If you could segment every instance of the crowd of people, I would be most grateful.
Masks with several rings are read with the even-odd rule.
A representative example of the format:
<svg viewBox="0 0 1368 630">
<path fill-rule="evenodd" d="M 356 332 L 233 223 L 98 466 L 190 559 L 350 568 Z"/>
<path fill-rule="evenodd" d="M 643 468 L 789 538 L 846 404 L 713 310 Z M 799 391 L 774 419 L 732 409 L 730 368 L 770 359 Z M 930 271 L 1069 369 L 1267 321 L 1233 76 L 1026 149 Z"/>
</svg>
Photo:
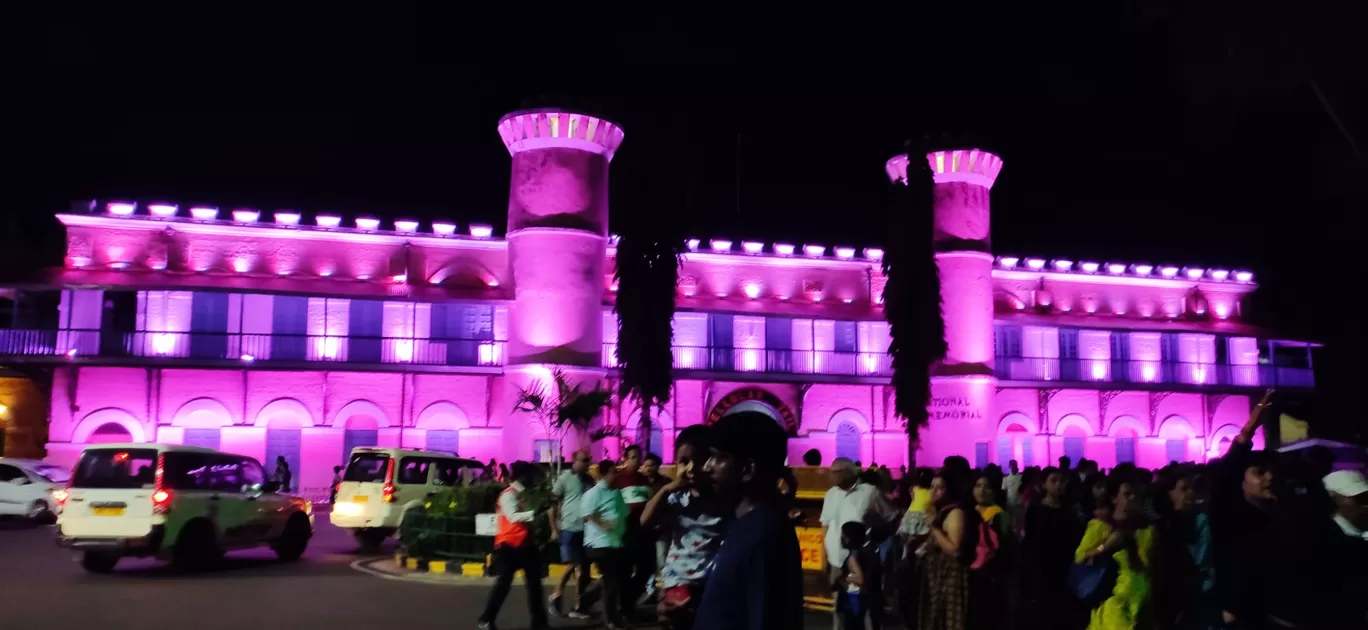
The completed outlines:
<svg viewBox="0 0 1368 630">
<path fill-rule="evenodd" d="M 822 502 L 823 562 L 834 605 L 834 630 L 877 630 L 898 617 L 906 627 L 924 630 L 1081 630 L 1253 628 L 1368 628 L 1368 483 L 1358 471 L 1332 471 L 1333 461 L 1279 462 L 1275 453 L 1252 451 L 1251 441 L 1270 403 L 1263 399 L 1224 457 L 1204 465 L 1175 463 L 1154 472 L 1125 463 L 1103 472 L 1094 461 L 1061 459 L 1059 467 L 973 470 L 963 457 L 948 457 L 940 468 L 905 471 L 896 479 L 888 469 L 864 469 L 841 457 L 829 464 L 832 486 Z M 537 512 L 523 497 L 539 469 L 521 461 L 511 466 L 509 486 L 499 498 L 495 559 L 496 584 L 479 627 L 492 628 L 517 570 L 525 570 L 534 628 L 546 628 L 548 614 L 586 620 L 598 602 L 608 629 L 630 624 L 641 605 L 654 602 L 656 621 L 668 628 L 774 630 L 803 628 L 803 590 L 800 552 L 794 528 L 803 518 L 792 502 L 798 484 L 785 464 L 786 435 L 764 414 L 739 413 L 678 434 L 675 478 L 660 475 L 660 460 L 629 446 L 621 462 L 593 460 L 582 450 L 554 482 L 548 520 L 568 569 L 543 601 L 538 554 L 527 532 Z M 602 580 L 590 581 L 593 566 Z"/>
<path fill-rule="evenodd" d="M 833 487 L 824 500 L 825 559 L 837 603 L 836 628 L 881 628 L 888 604 L 908 626 L 927 630 L 995 629 L 1090 630 L 1249 628 L 1366 628 L 1368 621 L 1368 481 L 1357 471 L 1333 471 L 1333 460 L 1279 461 L 1276 453 L 1252 451 L 1251 441 L 1270 404 L 1265 396 L 1224 457 L 1204 465 L 1173 463 L 1155 472 L 1124 463 L 1105 473 L 1093 461 L 1061 459 L 1058 467 L 1020 470 L 1012 461 L 1006 474 L 995 466 L 973 471 L 963 457 L 948 457 L 939 470 L 919 469 L 897 480 L 839 459 L 832 464 Z"/>
<path fill-rule="evenodd" d="M 569 467 L 554 480 L 548 519 L 567 569 L 549 597 L 543 600 L 538 550 L 529 533 L 537 508 L 525 498 L 539 470 L 535 465 L 516 461 L 510 469 L 511 482 L 498 499 L 494 561 L 496 583 L 477 627 L 492 629 L 517 571 L 524 571 L 533 628 L 546 628 L 549 614 L 586 620 L 595 601 L 601 605 L 606 629 L 620 628 L 636 620 L 639 606 L 655 601 L 657 622 L 672 629 L 802 629 L 803 613 L 801 555 L 791 516 L 791 495 L 780 491 L 785 478 L 786 432 L 767 415 L 739 412 L 708 426 L 688 427 L 676 437 L 675 478 L 659 475 L 659 457 L 645 456 L 637 445 L 626 448 L 621 462 L 604 460 L 592 465 L 590 452 L 578 451 Z M 598 569 L 601 579 L 591 585 L 591 567 Z M 570 580 L 577 581 L 573 596 L 565 595 Z M 597 479 L 588 474 L 591 465 L 597 466 Z"/>
</svg>

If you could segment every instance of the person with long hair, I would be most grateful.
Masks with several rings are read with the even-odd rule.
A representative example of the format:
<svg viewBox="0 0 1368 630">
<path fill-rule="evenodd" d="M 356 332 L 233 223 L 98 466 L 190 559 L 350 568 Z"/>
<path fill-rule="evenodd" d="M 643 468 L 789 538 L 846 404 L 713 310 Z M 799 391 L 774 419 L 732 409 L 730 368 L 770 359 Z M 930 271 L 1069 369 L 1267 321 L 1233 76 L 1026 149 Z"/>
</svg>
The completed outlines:
<svg viewBox="0 0 1368 630">
<path fill-rule="evenodd" d="M 947 461 L 947 466 L 932 480 L 931 489 L 932 502 L 928 507 L 929 535 L 918 562 L 918 630 L 966 630 L 969 626 L 970 597 L 969 568 L 976 540 L 979 517 L 973 506 L 967 467 Z"/>
<path fill-rule="evenodd" d="M 1194 485 L 1198 470 L 1194 467 L 1179 466 L 1164 469 L 1156 488 L 1154 504 L 1159 517 L 1156 523 L 1157 547 L 1153 575 L 1153 600 L 1156 623 L 1161 630 L 1204 630 L 1218 625 L 1220 616 L 1212 592 L 1214 581 L 1210 529 L 1208 515 L 1196 507 Z"/>
<path fill-rule="evenodd" d="M 1150 564 L 1155 530 L 1144 518 L 1144 505 L 1142 497 L 1135 491 L 1136 485 L 1117 474 L 1108 479 L 1106 498 L 1112 509 L 1110 516 L 1100 514 L 1089 522 L 1082 540 L 1075 552 L 1075 563 L 1102 562 L 1109 558 L 1116 565 L 1116 581 L 1110 597 L 1091 611 L 1089 630 L 1133 630 L 1150 627 Z"/>
<path fill-rule="evenodd" d="M 971 572 L 972 599 L 981 604 L 974 608 L 974 627 L 988 630 L 1007 627 L 1008 621 L 1014 617 L 1015 609 L 1014 589 L 1010 586 L 1016 548 L 1014 528 L 1010 513 L 1002 507 L 1003 490 L 1001 472 L 996 469 L 989 469 L 975 479 L 972 493 L 976 510 L 983 522 L 996 532 L 998 540 L 997 552 L 987 563 Z M 989 602 L 993 605 L 982 605 Z"/>
</svg>

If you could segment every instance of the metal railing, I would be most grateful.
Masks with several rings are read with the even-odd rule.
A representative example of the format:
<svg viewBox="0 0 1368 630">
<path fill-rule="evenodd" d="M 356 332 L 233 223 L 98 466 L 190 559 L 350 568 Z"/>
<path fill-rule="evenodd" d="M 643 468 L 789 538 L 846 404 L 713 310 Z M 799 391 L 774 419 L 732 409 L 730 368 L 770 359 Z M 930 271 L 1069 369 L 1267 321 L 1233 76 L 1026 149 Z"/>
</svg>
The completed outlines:
<svg viewBox="0 0 1368 630">
<path fill-rule="evenodd" d="M 1311 388 L 1316 384 L 1312 369 L 1259 364 L 1249 365 L 1236 365 L 1209 363 L 1094 359 L 1073 359 L 1018 357 L 995 357 L 995 374 L 1001 380 L 1082 383 L 1090 382 L 1144 385 L 1157 384 L 1176 384 L 1196 386 L 1269 387 Z"/>
<path fill-rule="evenodd" d="M 825 350 L 798 350 L 693 346 L 673 346 L 674 369 L 686 370 L 856 376 L 886 376 L 891 374 L 891 357 L 883 352 L 848 352 Z M 616 367 L 616 344 L 605 343 L 602 360 L 605 367 Z"/>
<path fill-rule="evenodd" d="M 505 361 L 506 341 L 450 338 L 444 339 L 318 334 L 136 331 L 0 329 L 0 356 L 52 356 L 118 358 L 173 358 L 184 359 L 381 364 L 404 364 L 438 366 L 501 366 Z"/>
</svg>

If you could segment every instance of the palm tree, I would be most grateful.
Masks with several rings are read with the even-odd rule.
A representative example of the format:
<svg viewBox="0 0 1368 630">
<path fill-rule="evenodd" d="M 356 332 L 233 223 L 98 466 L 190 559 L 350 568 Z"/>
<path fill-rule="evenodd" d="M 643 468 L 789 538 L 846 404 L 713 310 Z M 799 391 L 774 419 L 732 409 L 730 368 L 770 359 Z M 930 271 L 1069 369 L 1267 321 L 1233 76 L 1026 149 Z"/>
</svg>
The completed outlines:
<svg viewBox="0 0 1368 630">
<path fill-rule="evenodd" d="M 645 453 L 651 450 L 652 411 L 669 401 L 673 382 L 673 318 L 683 238 L 676 238 L 658 217 L 638 221 L 632 231 L 622 236 L 617 246 L 614 277 L 618 286 L 614 309 L 618 319 L 616 357 L 621 373 L 619 397 L 635 401 L 641 410 L 636 439 Z"/>
<path fill-rule="evenodd" d="M 903 420 L 908 434 L 908 465 L 915 465 L 920 430 L 929 424 L 930 380 L 932 365 L 944 359 L 947 350 L 938 271 L 934 256 L 933 232 L 932 181 L 921 152 L 910 146 L 906 181 L 892 184 L 889 196 L 889 239 L 882 265 L 887 281 L 883 291 L 884 313 L 890 329 L 889 353 L 892 358 L 892 382 L 895 394 L 895 414 Z"/>
<path fill-rule="evenodd" d="M 520 386 L 515 401 L 513 411 L 532 414 L 541 424 L 548 436 L 555 439 L 558 453 L 561 449 L 565 432 L 573 429 L 582 436 L 587 435 L 593 420 L 599 413 L 612 406 L 612 393 L 596 384 L 592 390 L 584 391 L 577 385 L 572 385 L 563 370 L 557 369 L 552 372 L 552 392 L 545 382 L 539 380 L 524 388 Z M 560 458 L 555 458 L 554 467 L 559 470 Z"/>
</svg>

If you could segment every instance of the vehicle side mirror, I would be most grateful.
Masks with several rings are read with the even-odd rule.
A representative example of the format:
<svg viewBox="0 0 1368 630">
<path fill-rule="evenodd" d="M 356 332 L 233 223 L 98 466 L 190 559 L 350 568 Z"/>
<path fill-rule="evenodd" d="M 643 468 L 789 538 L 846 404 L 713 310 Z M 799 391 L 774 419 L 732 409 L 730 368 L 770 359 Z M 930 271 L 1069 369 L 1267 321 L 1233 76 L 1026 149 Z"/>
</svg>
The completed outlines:
<svg viewBox="0 0 1368 630">
<path fill-rule="evenodd" d="M 272 480 L 273 481 L 267 481 L 262 485 L 261 490 L 262 493 L 277 493 L 281 488 L 280 482 Z"/>
</svg>

